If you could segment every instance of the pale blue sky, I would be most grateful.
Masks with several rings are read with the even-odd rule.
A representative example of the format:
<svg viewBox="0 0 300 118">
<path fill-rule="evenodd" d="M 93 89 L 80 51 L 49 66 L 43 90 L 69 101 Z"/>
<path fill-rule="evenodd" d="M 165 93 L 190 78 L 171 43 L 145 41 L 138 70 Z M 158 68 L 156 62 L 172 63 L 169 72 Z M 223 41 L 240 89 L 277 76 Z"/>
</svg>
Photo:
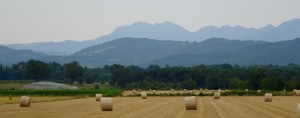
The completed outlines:
<svg viewBox="0 0 300 118">
<path fill-rule="evenodd" d="M 142 21 L 152 23 L 157 23 L 166 21 L 170 21 L 180 25 L 190 31 L 195 31 L 202 27 L 210 25 L 218 26 L 225 25 L 233 26 L 238 25 L 249 27 L 259 28 L 268 24 L 277 25 L 284 21 L 296 18 L 300 18 L 300 0 L 0 0 L 0 43 L 17 43 L 36 42 L 51 41 L 74 40 L 81 41 L 91 39 L 110 33 L 119 26 L 129 25 L 135 22 Z"/>
</svg>

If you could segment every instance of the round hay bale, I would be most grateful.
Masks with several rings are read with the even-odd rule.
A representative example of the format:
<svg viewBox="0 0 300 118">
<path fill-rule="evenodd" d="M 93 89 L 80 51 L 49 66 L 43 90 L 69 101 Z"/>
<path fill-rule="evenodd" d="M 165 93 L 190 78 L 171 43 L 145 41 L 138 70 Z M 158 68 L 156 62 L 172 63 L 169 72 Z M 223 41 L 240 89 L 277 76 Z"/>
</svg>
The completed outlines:
<svg viewBox="0 0 300 118">
<path fill-rule="evenodd" d="M 245 89 L 246 92 L 248 92 L 248 89 Z"/>
<path fill-rule="evenodd" d="M 151 88 L 150 90 L 149 88 L 149 92 L 152 92 Z"/>
<path fill-rule="evenodd" d="M 265 102 L 272 102 L 272 94 L 270 93 L 265 93 Z"/>
<path fill-rule="evenodd" d="M 133 94 L 137 94 L 137 92 L 134 88 L 132 91 Z"/>
<path fill-rule="evenodd" d="M 171 89 L 171 92 L 174 92 L 174 89 Z"/>
<path fill-rule="evenodd" d="M 200 88 L 200 91 L 202 91 L 202 88 Z"/>
<path fill-rule="evenodd" d="M 22 96 L 20 100 L 20 107 L 30 107 L 31 103 L 31 98 L 27 96 Z"/>
<path fill-rule="evenodd" d="M 152 94 L 156 94 L 156 90 L 151 91 L 154 93 Z"/>
<path fill-rule="evenodd" d="M 300 96 L 300 90 L 297 90 L 296 93 L 297 96 Z"/>
<path fill-rule="evenodd" d="M 197 110 L 197 100 L 195 96 L 190 96 L 192 97 L 185 97 L 185 104 L 186 110 Z"/>
<path fill-rule="evenodd" d="M 143 99 L 147 99 L 147 93 L 141 93 L 141 98 Z"/>
<path fill-rule="evenodd" d="M 113 109 L 113 107 L 112 98 L 102 98 L 100 103 L 102 111 L 112 111 Z"/>
<path fill-rule="evenodd" d="M 257 90 L 257 93 L 261 93 L 261 90 Z"/>
<path fill-rule="evenodd" d="M 221 96 L 220 92 L 214 92 L 214 99 L 220 99 L 220 95 Z"/>
<path fill-rule="evenodd" d="M 96 94 L 96 101 L 101 101 L 102 95 L 103 94 Z"/>
</svg>

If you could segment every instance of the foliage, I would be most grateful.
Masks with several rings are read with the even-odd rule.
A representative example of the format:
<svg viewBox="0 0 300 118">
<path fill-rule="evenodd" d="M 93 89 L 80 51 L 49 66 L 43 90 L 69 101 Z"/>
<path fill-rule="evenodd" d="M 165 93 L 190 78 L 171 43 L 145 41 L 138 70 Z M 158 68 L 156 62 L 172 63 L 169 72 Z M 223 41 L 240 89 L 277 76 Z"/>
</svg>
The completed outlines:
<svg viewBox="0 0 300 118">
<path fill-rule="evenodd" d="M 47 78 L 49 77 L 51 73 L 51 69 L 49 65 L 48 64 L 41 61 L 35 60 L 30 60 L 30 62 L 29 60 L 25 66 L 26 69 L 25 72 L 26 77 L 31 78 L 34 80 L 38 81 L 43 78 Z"/>
<path fill-rule="evenodd" d="M 79 63 L 74 61 L 64 65 L 54 62 L 38 64 L 36 65 L 48 65 L 50 68 L 50 76 L 38 77 L 34 80 L 44 81 L 67 82 L 71 83 L 75 82 L 80 83 L 81 81 L 89 84 L 95 82 L 107 83 L 118 88 L 133 89 L 154 89 L 158 90 L 163 89 L 195 89 L 199 88 L 216 89 L 229 89 L 242 90 L 246 89 L 253 90 L 269 90 L 276 91 L 285 89 L 287 90 L 300 89 L 300 65 L 292 64 L 283 66 L 273 65 L 257 65 L 245 67 L 237 65 L 224 64 L 214 65 L 202 65 L 191 67 L 171 67 L 169 66 L 161 67 L 157 65 L 151 65 L 145 69 L 134 65 L 126 66 L 118 64 L 106 65 L 101 68 L 94 68 L 82 67 Z M 21 62 L 10 67 L 0 65 L 0 80 L 32 80 L 34 76 L 30 77 L 25 73 L 44 73 L 37 71 L 30 71 L 26 66 L 31 65 L 32 61 Z M 89 88 L 93 88 L 92 84 Z M 34 63 L 40 63 L 39 61 Z"/>
<path fill-rule="evenodd" d="M 73 62 L 67 63 L 64 65 L 64 73 L 66 78 L 70 79 L 70 83 L 72 83 L 76 80 L 80 80 L 82 84 L 82 79 L 81 81 L 80 77 L 83 76 L 83 69 L 79 64 L 78 62 L 74 61 Z"/>
</svg>

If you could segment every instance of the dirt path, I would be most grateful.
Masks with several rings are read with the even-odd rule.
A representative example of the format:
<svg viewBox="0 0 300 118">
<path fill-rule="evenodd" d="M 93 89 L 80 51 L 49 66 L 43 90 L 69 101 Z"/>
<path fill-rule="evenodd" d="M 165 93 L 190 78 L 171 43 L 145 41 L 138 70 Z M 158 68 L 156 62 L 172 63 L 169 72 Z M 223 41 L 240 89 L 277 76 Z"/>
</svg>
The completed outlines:
<svg viewBox="0 0 300 118">
<path fill-rule="evenodd" d="M 41 103 L 33 103 L 31 107 L 27 108 L 20 108 L 18 104 L 0 105 L 1 118 L 72 118 L 81 118 L 85 117 L 94 118 L 165 118 L 262 118 L 291 118 L 296 117 L 297 105 L 300 101 L 300 97 L 295 96 L 289 97 L 273 97 L 273 102 L 269 103 L 265 103 L 262 96 L 258 97 L 221 97 L 221 99 L 216 100 L 211 97 L 197 97 L 198 102 L 197 106 L 197 110 L 185 110 L 184 103 L 184 97 L 148 97 L 148 99 L 141 99 L 138 97 L 119 97 L 113 98 L 113 111 L 109 112 L 105 111 L 101 111 L 100 103 L 95 101 L 95 98 L 87 98 L 71 100 L 51 102 Z"/>
</svg>

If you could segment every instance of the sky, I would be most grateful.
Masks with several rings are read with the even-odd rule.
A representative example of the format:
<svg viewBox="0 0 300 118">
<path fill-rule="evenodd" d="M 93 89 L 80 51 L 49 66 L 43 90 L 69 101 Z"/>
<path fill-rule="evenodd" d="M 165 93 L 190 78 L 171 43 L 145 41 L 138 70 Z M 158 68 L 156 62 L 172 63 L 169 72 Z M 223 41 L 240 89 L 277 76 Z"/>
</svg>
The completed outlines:
<svg viewBox="0 0 300 118">
<path fill-rule="evenodd" d="M 117 27 L 129 25 L 137 22 L 160 23 L 165 21 L 169 21 L 177 24 L 185 28 L 190 31 L 195 31 L 205 26 L 218 26 L 227 25 L 231 26 L 240 25 L 245 27 L 258 28 L 271 24 L 276 26 L 285 21 L 300 17 L 300 0 L 0 0 L 0 44 L 24 43 L 37 42 L 71 40 L 82 41 L 96 38 L 114 31 Z"/>
</svg>

